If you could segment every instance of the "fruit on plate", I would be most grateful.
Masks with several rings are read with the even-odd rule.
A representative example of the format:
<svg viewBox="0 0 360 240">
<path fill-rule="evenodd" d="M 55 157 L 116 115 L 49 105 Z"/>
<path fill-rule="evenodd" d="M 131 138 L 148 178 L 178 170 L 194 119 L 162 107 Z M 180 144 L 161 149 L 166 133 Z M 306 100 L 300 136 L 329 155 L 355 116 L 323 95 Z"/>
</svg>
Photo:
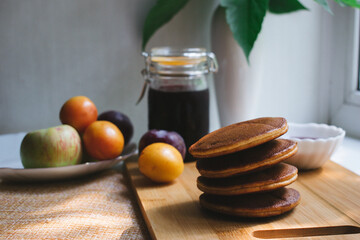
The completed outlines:
<svg viewBox="0 0 360 240">
<path fill-rule="evenodd" d="M 70 125 L 76 129 L 81 135 L 89 125 L 93 122 L 97 120 L 97 116 L 98 112 L 95 105 L 88 97 L 84 96 L 75 96 L 66 101 L 63 105 L 60 111 L 59 115 L 61 123 Z"/>
<path fill-rule="evenodd" d="M 183 138 L 176 132 L 172 131 L 160 130 L 152 129 L 145 133 L 141 138 L 139 142 L 139 153 L 141 153 L 144 148 L 149 145 L 156 142 L 161 142 L 169 144 L 175 147 L 180 153 L 183 159 L 185 158 L 186 150 L 186 146 Z"/>
<path fill-rule="evenodd" d="M 111 111 L 106 111 L 102 113 L 98 116 L 98 120 L 104 120 L 112 122 L 114 124 L 119 128 L 123 135 L 125 143 L 125 145 L 129 143 L 133 135 L 133 125 L 131 121 L 128 116 L 118 111 L 110 110 Z"/>
<path fill-rule="evenodd" d="M 83 140 L 86 151 L 90 156 L 94 158 L 99 160 L 103 160 L 112 159 L 118 157 L 122 153 L 124 146 L 124 139 L 123 135 L 117 126 L 112 123 L 108 121 L 95 121 L 88 126 L 85 131 L 83 135 Z"/>
<path fill-rule="evenodd" d="M 161 183 L 170 182 L 176 179 L 183 172 L 184 168 L 183 158 L 178 150 L 170 144 L 158 142 L 151 144 L 144 148 L 139 157 L 138 162 L 140 172 L 153 181 Z"/>
<path fill-rule="evenodd" d="M 82 152 L 81 140 L 77 131 L 72 127 L 68 125 L 61 125 L 59 126 L 53 127 L 30 132 L 26 135 L 22 141 L 20 149 L 20 155 L 24 168 L 37 168 L 58 167 L 77 164 L 81 162 Z"/>
</svg>

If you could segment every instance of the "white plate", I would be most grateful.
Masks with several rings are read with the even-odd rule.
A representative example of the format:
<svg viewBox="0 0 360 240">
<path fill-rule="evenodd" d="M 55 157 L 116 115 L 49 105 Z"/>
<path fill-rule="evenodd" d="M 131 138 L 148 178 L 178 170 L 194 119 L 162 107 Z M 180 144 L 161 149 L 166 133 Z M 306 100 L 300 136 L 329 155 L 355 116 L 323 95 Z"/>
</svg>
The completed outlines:
<svg viewBox="0 0 360 240">
<path fill-rule="evenodd" d="M 114 159 L 101 161 L 97 162 L 88 162 L 81 164 L 61 167 L 47 168 L 34 168 L 30 169 L 18 168 L 0 168 L 0 181 L 41 181 L 58 180 L 71 178 L 78 177 L 94 173 L 111 168 L 120 162 L 136 154 L 137 153 L 136 144 L 132 143 L 126 146 L 121 156 Z"/>
</svg>

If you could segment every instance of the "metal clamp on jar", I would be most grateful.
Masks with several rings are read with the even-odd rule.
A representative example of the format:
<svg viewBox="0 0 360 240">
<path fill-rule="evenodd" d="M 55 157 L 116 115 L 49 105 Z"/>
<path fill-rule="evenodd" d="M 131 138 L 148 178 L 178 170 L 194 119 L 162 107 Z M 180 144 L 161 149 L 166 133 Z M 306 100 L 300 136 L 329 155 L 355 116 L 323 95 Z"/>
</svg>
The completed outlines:
<svg viewBox="0 0 360 240">
<path fill-rule="evenodd" d="M 145 68 L 142 72 L 145 80 L 145 83 L 141 99 L 146 90 L 146 86 L 149 85 L 148 100 L 148 129 L 161 129 L 171 131 L 175 131 L 183 137 L 187 148 L 203 136 L 209 132 L 209 101 L 208 76 L 212 73 L 217 71 L 218 67 L 216 59 L 214 54 L 202 48 L 195 48 L 175 49 L 167 47 L 153 48 L 150 53 L 142 52 L 145 59 Z M 192 161 L 191 157 L 188 153 L 184 161 Z"/>
</svg>

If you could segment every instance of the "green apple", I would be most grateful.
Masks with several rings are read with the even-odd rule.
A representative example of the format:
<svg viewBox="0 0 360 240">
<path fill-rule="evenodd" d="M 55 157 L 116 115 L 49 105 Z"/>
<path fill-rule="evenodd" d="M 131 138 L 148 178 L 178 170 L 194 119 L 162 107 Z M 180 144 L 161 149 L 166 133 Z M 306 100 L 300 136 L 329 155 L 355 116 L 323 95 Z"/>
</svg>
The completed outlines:
<svg viewBox="0 0 360 240">
<path fill-rule="evenodd" d="M 81 162 L 82 156 L 81 138 L 76 130 L 72 127 L 68 125 L 61 125 L 59 126 L 53 127 L 30 132 L 26 135 L 22 141 L 20 149 L 20 155 L 24 168 L 38 168 L 57 167 L 77 164 Z"/>
</svg>

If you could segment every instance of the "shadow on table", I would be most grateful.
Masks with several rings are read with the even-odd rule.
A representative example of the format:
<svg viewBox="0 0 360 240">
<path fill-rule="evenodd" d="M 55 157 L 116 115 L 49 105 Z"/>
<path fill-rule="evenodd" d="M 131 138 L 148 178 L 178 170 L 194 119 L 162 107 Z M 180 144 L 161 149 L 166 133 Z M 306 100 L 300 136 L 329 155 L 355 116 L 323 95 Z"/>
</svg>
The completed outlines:
<svg viewBox="0 0 360 240">
<path fill-rule="evenodd" d="M 119 239 L 132 239 L 130 233 L 139 232 L 137 239 L 143 234 L 144 239 L 149 239 L 145 224 L 142 219 L 141 214 L 127 180 L 122 173 L 122 165 L 117 168 L 97 173 L 80 178 L 49 182 L 17 182 L 4 182 L 0 183 L 0 200 L 3 204 L 0 207 L 0 229 L 4 229 L 0 235 L 1 237 L 7 236 L 11 238 L 21 237 L 25 230 L 33 237 L 40 239 L 53 230 L 53 234 L 45 236 L 50 238 L 65 238 L 73 236 L 81 237 L 108 229 L 111 234 L 119 230 Z M 121 225 L 121 220 L 128 225 L 128 226 Z M 129 224 L 129 218 L 136 218 L 131 220 L 131 224 Z M 105 237 L 107 231 L 101 236 Z M 126 230 L 121 232 L 125 226 Z M 35 233 L 34 228 L 38 229 Z"/>
<path fill-rule="evenodd" d="M 129 198 L 131 202 L 132 209 L 134 210 L 134 213 L 136 221 L 140 228 L 140 230 L 144 239 L 151 239 L 150 234 L 148 230 L 140 208 L 138 204 L 136 195 L 132 187 L 131 188 L 131 183 L 129 177 L 130 176 L 126 173 L 125 166 L 126 165 L 120 165 L 122 171 L 124 176 L 121 180 L 121 183 L 125 186 L 127 191 L 122 192 L 121 194 L 125 197 L 129 197 Z M 131 227 L 124 231 L 120 238 L 121 240 L 130 239 L 134 239 L 132 238 L 128 238 L 129 232 L 133 232 L 133 228 L 135 227 Z M 135 159 L 131 159 L 129 160 L 133 160 Z"/>
</svg>

